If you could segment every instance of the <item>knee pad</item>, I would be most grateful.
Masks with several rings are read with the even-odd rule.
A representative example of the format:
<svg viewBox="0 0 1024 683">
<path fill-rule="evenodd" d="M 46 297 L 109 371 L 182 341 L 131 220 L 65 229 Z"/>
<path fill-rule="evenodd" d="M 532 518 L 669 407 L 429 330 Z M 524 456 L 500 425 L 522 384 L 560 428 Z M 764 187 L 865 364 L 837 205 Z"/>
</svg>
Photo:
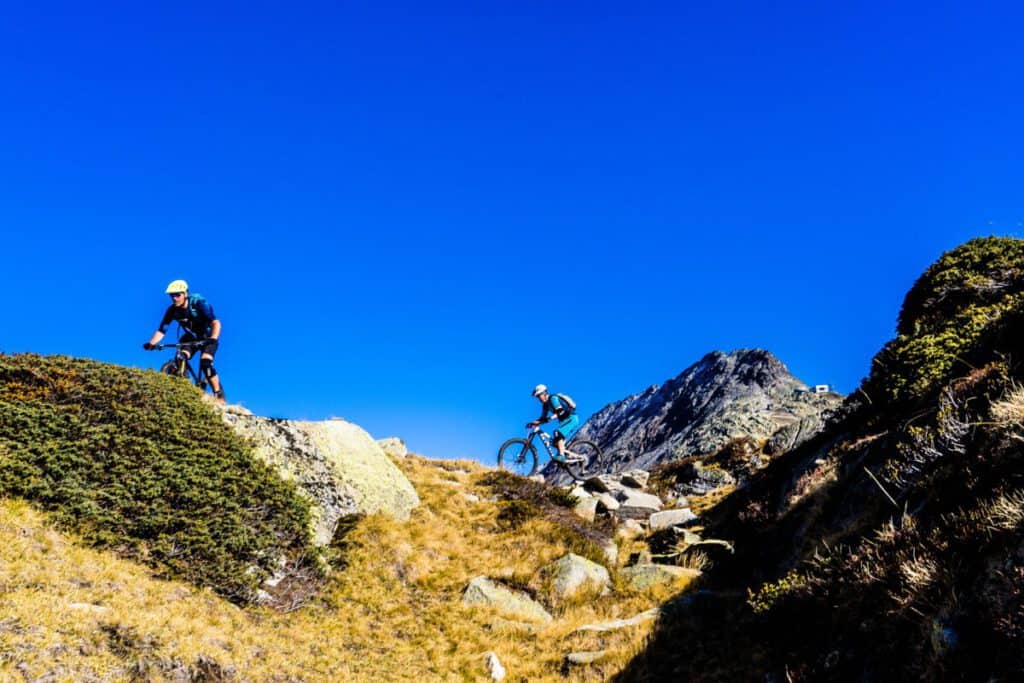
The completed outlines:
<svg viewBox="0 0 1024 683">
<path fill-rule="evenodd" d="M 203 357 L 200 361 L 200 369 L 203 374 L 209 379 L 214 377 L 217 373 L 213 366 L 213 359 Z"/>
</svg>

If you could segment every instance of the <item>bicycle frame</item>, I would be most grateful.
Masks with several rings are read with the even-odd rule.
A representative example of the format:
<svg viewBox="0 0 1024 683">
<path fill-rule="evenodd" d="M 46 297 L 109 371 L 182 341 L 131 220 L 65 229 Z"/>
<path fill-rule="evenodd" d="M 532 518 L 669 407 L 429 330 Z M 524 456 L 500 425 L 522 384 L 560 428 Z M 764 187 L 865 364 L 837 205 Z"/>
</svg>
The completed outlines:
<svg viewBox="0 0 1024 683">
<path fill-rule="evenodd" d="M 539 438 L 548 454 L 550 460 L 560 464 L 563 464 L 557 455 L 557 449 L 552 447 L 552 437 L 538 427 L 536 427 L 530 430 L 530 434 L 527 438 L 527 442 L 532 445 L 532 442 L 535 437 Z M 573 453 L 569 448 L 571 441 L 566 444 L 565 457 L 566 462 L 586 464 L 587 458 L 583 456 Z"/>
<path fill-rule="evenodd" d="M 155 350 L 162 350 L 170 348 L 176 349 L 174 361 L 178 364 L 179 376 L 190 378 L 197 387 L 205 388 L 206 384 L 206 380 L 199 375 L 193 367 L 191 361 L 198 351 L 201 355 L 202 347 L 200 342 L 179 342 L 174 344 L 163 344 L 155 346 Z M 186 357 L 182 352 L 184 350 L 189 350 L 193 352 L 190 357 Z"/>
</svg>

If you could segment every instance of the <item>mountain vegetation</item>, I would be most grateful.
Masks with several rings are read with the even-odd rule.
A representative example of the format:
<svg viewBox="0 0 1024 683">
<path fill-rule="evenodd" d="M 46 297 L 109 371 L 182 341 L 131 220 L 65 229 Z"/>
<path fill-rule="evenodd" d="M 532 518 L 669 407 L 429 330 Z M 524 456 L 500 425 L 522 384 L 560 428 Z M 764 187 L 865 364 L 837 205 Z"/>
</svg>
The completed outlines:
<svg viewBox="0 0 1024 683">
<path fill-rule="evenodd" d="M 252 601 L 261 582 L 283 566 L 294 572 L 317 566 L 317 557 L 308 537 L 309 505 L 270 468 L 251 457 L 250 448 L 187 383 L 159 374 L 65 356 L 0 355 L 0 495 L 29 500 L 58 524 L 92 546 L 114 550 L 122 556 L 145 563 L 163 577 L 181 579 L 209 588 L 239 604 Z"/>
<path fill-rule="evenodd" d="M 773 460 L 768 467 L 702 514 L 710 534 L 733 541 L 737 554 L 705 575 L 701 593 L 687 597 L 671 619 L 662 619 L 646 651 L 618 675 L 617 680 L 1012 680 L 1024 670 L 1024 393 L 1024 306 L 1024 242 L 1013 239 L 977 238 L 946 254 L 924 273 L 905 298 L 896 336 L 876 357 L 870 376 L 818 436 Z"/>
</svg>

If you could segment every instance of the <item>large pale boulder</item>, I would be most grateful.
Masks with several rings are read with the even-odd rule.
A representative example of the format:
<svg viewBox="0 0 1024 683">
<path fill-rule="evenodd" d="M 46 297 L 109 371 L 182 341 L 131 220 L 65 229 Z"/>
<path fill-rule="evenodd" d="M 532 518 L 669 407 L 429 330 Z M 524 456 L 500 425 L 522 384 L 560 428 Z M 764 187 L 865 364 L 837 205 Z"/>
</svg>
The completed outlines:
<svg viewBox="0 0 1024 683">
<path fill-rule="evenodd" d="M 663 504 L 659 496 L 640 492 L 634 489 L 625 489 L 616 493 L 616 497 L 620 503 L 617 513 L 621 518 L 646 519 L 652 514 L 662 510 Z"/>
<path fill-rule="evenodd" d="M 585 591 L 595 591 L 603 594 L 609 591 L 611 579 L 608 570 L 602 566 L 578 555 L 571 553 L 562 557 L 541 570 L 541 575 L 547 577 L 551 583 L 551 597 L 557 601 L 565 600 Z"/>
<path fill-rule="evenodd" d="M 312 503 L 314 539 L 319 546 L 330 543 L 340 519 L 355 514 L 385 513 L 404 521 L 419 503 L 418 495 L 412 485 L 367 432 L 356 425 L 340 419 L 321 421 L 296 421 L 259 417 L 237 406 L 229 406 L 222 410 L 223 419 L 253 445 L 255 456 L 275 468 L 283 479 L 294 482 L 299 492 Z"/>
<path fill-rule="evenodd" d="M 547 624 L 553 620 L 552 616 L 541 605 L 525 594 L 508 588 L 484 576 L 479 576 L 472 580 L 463 593 L 462 604 L 469 606 L 485 606 L 490 607 L 507 616 L 513 616 Z"/>
<path fill-rule="evenodd" d="M 699 519 L 689 508 L 679 508 L 653 513 L 649 519 L 649 526 L 652 531 L 688 524 Z"/>
</svg>

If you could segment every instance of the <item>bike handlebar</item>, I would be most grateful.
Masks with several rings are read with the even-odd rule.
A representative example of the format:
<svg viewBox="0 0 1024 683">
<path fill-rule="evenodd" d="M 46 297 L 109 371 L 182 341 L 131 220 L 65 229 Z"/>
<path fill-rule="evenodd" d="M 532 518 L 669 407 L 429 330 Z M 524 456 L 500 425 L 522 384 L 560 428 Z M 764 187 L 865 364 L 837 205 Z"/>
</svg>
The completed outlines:
<svg viewBox="0 0 1024 683">
<path fill-rule="evenodd" d="M 210 340 L 198 340 L 191 342 L 180 342 L 172 344 L 161 344 L 153 346 L 152 349 L 158 351 L 168 348 L 186 349 L 206 347 Z"/>
</svg>

